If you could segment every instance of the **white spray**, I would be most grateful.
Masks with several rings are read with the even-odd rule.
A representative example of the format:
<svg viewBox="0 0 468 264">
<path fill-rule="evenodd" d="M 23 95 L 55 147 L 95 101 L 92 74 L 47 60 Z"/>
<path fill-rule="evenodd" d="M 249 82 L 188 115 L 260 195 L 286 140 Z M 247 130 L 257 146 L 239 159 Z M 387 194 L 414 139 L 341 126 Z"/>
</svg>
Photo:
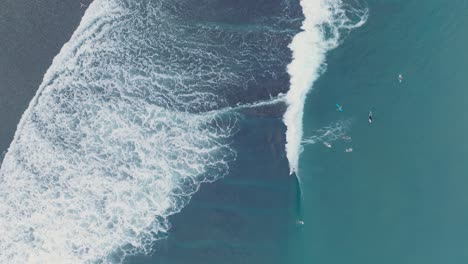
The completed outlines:
<svg viewBox="0 0 468 264">
<path fill-rule="evenodd" d="M 301 151 L 301 143 L 303 131 L 302 126 L 303 110 L 306 96 L 315 81 L 324 69 L 325 56 L 328 51 L 338 46 L 341 32 L 347 30 L 358 27 L 364 24 L 368 15 L 367 9 L 361 10 L 351 8 L 344 5 L 341 0 L 301 0 L 301 4 L 305 19 L 302 26 L 302 31 L 295 36 L 292 42 L 289 46 L 292 52 L 292 61 L 288 66 L 288 72 L 290 76 L 290 88 L 286 96 L 286 101 L 288 108 L 284 115 L 283 120 L 287 128 L 286 137 L 286 150 L 290 168 L 290 174 L 294 173 L 298 174 L 299 156 Z M 359 21 L 354 22 L 347 16 L 348 12 L 359 17 Z"/>
</svg>

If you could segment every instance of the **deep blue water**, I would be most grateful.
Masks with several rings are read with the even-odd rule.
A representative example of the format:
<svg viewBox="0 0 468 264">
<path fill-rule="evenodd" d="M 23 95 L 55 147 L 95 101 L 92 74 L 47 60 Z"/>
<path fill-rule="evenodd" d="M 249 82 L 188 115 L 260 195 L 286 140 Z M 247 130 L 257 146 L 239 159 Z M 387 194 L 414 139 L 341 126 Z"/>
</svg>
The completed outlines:
<svg viewBox="0 0 468 264">
<path fill-rule="evenodd" d="M 285 105 L 279 104 L 257 108 L 245 106 L 269 100 L 288 90 L 288 76 L 285 69 L 290 60 L 288 45 L 299 29 L 301 18 L 298 3 L 286 1 L 207 1 L 203 3 L 192 1 L 95 1 L 89 7 L 78 28 L 53 61 L 21 119 L 2 165 L 0 192 L 4 214 L 2 222 L 4 253 L 0 258 L 6 261 L 60 261 L 79 262 L 95 260 L 118 261 L 125 255 L 149 255 L 126 260 L 130 262 L 147 261 L 194 263 L 219 262 L 227 257 L 233 263 L 256 261 L 284 263 L 288 229 L 295 228 L 296 190 L 294 178 L 289 177 L 284 148 L 284 126 L 280 120 Z M 12 237 L 20 237 L 14 243 Z"/>
<path fill-rule="evenodd" d="M 78 25 L 84 10 L 80 10 L 76 1 L 61 1 L 34 2 L 22 1 L 3 1 L 0 5 L 0 33 L 1 37 L 0 46 L 0 78 L 1 82 L 0 97 L 0 112 L 2 128 L 0 132 L 0 148 L 1 152 L 5 151 L 11 142 L 19 120 L 38 88 L 45 72 L 50 65 L 54 56 L 58 53 L 63 44 L 68 40 Z"/>
<path fill-rule="evenodd" d="M 287 263 L 289 236 L 290 232 L 295 229 L 297 193 L 294 177 L 288 177 L 287 161 L 284 155 L 284 127 L 278 118 L 250 117 L 241 122 L 242 129 L 236 137 L 234 146 L 238 153 L 239 157 L 228 176 L 212 184 L 203 185 L 199 192 L 194 196 L 192 202 L 180 213 L 171 218 L 173 226 L 167 239 L 157 242 L 152 256 L 142 256 L 129 258 L 125 263 Z"/>
</svg>

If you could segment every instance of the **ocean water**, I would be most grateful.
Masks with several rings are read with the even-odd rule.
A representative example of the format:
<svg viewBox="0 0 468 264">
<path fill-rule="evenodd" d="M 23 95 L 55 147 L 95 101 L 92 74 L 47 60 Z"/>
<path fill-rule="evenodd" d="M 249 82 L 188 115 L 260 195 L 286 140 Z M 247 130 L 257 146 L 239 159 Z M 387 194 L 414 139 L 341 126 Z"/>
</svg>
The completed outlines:
<svg viewBox="0 0 468 264">
<path fill-rule="evenodd" d="M 368 0 L 369 16 L 365 25 L 351 33 L 340 46 L 327 55 L 327 70 L 315 84 L 307 99 L 304 116 L 304 138 L 309 139 L 300 158 L 300 172 L 302 182 L 304 227 L 291 237 L 291 263 L 425 263 L 467 263 L 467 259 L 468 182 L 466 177 L 467 127 L 464 122 L 467 75 L 466 71 L 468 59 L 465 49 L 468 44 L 466 31 L 468 8 L 468 1 L 386 1 Z M 370 126 L 366 118 L 369 111 L 373 111 L 374 122 Z M 335 103 L 342 104 L 344 111 L 340 113 L 335 110 Z M 344 148 L 353 147 L 353 153 L 345 153 Z M 322 142 L 327 141 L 333 146 L 329 150 Z M 350 136 L 350 141 L 341 139 L 342 134 Z M 398 77 L 400 73 L 405 77 L 399 84 Z"/>
<path fill-rule="evenodd" d="M 0 150 L 2 154 L 7 149 L 11 142 L 20 118 L 34 95 L 40 83 L 45 72 L 50 65 L 54 56 L 58 53 L 63 44 L 69 39 L 78 25 L 84 10 L 79 10 L 79 4 L 72 0 L 39 2 L 41 1 L 9 0 L 0 2 L 0 33 L 1 37 L 0 46 L 0 97 L 0 116 L 1 120 L 0 139 Z"/>
<path fill-rule="evenodd" d="M 171 215 L 180 227 L 186 228 L 194 215 L 182 221 L 175 218 L 201 187 L 229 175 L 233 182 L 225 181 L 226 191 L 222 197 L 216 195 L 222 185 L 207 194 L 211 199 L 200 197 L 193 207 L 209 208 L 212 215 L 249 214 L 258 210 L 258 220 L 251 216 L 236 229 L 228 228 L 240 236 L 237 241 L 228 236 L 197 241 L 183 240 L 183 245 L 194 248 L 213 245 L 222 240 L 238 259 L 245 255 L 256 257 L 250 222 L 254 221 L 265 229 L 257 234 L 259 240 L 265 241 L 265 234 L 275 237 L 285 237 L 284 232 L 274 227 L 295 218 L 287 217 L 291 181 L 294 189 L 294 178 L 277 176 L 287 174 L 287 162 L 284 152 L 284 127 L 280 119 L 285 107 L 282 94 L 288 91 L 289 77 L 285 69 L 291 58 L 288 46 L 292 38 L 299 30 L 302 18 L 298 3 L 286 1 L 232 2 L 226 1 L 115 1 L 96 0 L 88 7 L 72 37 L 61 49 L 46 72 L 36 94 L 21 118 L 0 170 L 1 221 L 0 258 L 2 262 L 61 263 L 120 262 L 133 255 L 152 255 L 163 258 L 152 250 L 158 240 L 170 241 Z M 235 204 L 227 205 L 224 214 L 216 212 L 218 199 L 241 199 L 241 204 L 253 207 L 236 209 Z M 274 171 L 271 181 L 250 179 L 244 176 Z M 270 245 L 259 245 L 267 252 L 287 240 L 278 238 Z M 217 229 L 205 227 L 207 236 Z M 276 164 L 270 167 L 269 155 Z M 265 225 L 272 216 L 277 220 Z M 173 239 L 178 237 L 175 229 Z"/>
<path fill-rule="evenodd" d="M 467 37 L 463 28 L 467 23 L 468 4 L 466 0 L 444 1 L 267 0 L 263 1 L 192 0 L 95 0 L 85 11 L 68 2 L 46 5 L 7 1 L 1 18 L 2 46 L 9 54 L 1 56 L 1 108 L 14 114 L 2 114 L 1 148 L 9 146 L 0 170 L 0 263 L 427 263 L 466 263 L 466 188 L 464 105 Z M 367 124 L 367 111 L 374 111 L 374 124 Z M 30 43 L 27 33 L 33 31 L 40 41 Z M 40 17 L 56 7 L 59 15 Z M 343 113 L 335 111 L 336 103 L 343 104 Z M 400 72 L 405 76 L 401 84 L 396 77 Z M 73 27 L 83 13 L 78 29 Z M 352 154 L 343 150 L 352 146 Z"/>
<path fill-rule="evenodd" d="M 240 123 L 244 128 L 236 137 L 234 147 L 237 151 L 238 157 L 228 176 L 212 184 L 202 185 L 198 193 L 194 195 L 190 204 L 179 213 L 170 218 L 172 227 L 167 238 L 156 242 L 153 248 L 154 254 L 142 254 L 127 258 L 124 263 L 140 264 L 149 263 L 276 263 L 288 263 L 289 241 L 289 234 L 296 229 L 297 203 L 297 185 L 294 177 L 288 177 L 287 161 L 284 155 L 284 126 L 279 118 L 263 118 L 247 118 Z"/>
</svg>

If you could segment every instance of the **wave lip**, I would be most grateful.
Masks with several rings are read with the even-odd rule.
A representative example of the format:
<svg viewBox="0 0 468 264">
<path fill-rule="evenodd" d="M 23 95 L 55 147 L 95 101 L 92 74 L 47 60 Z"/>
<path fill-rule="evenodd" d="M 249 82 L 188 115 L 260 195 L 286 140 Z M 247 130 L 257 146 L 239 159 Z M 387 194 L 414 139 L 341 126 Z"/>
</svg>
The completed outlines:
<svg viewBox="0 0 468 264">
<path fill-rule="evenodd" d="M 303 133 L 302 123 L 305 99 L 313 84 L 325 69 L 325 57 L 327 52 L 335 48 L 339 45 L 340 37 L 343 33 L 363 25 L 367 19 L 368 15 L 368 8 L 356 8 L 346 5 L 340 0 L 301 0 L 300 4 L 303 10 L 304 20 L 301 29 L 303 30 L 295 36 L 289 46 L 292 52 L 292 60 L 287 69 L 290 76 L 290 88 L 286 95 L 286 102 L 288 107 L 283 117 L 283 121 L 287 127 L 286 136 L 286 153 L 290 169 L 290 174 L 298 174 L 299 156 L 302 149 L 301 144 Z"/>
</svg>

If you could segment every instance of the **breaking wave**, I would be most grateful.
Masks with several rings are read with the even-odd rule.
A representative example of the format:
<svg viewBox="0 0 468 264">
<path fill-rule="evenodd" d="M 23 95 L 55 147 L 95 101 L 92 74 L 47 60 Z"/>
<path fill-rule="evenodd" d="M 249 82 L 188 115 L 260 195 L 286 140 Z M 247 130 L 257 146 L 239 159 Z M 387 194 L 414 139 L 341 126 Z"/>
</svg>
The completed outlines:
<svg viewBox="0 0 468 264">
<path fill-rule="evenodd" d="M 94 0 L 71 39 L 61 50 L 46 73 L 37 93 L 22 118 L 0 170 L 0 263 L 102 263 L 121 262 L 126 255 L 148 251 L 154 241 L 164 237 L 170 227 L 168 217 L 184 207 L 203 182 L 210 182 L 226 175 L 236 154 L 229 143 L 237 128 L 236 112 L 222 110 L 267 103 L 268 98 L 280 98 L 287 87 L 288 77 L 284 69 L 289 60 L 288 44 L 297 31 L 295 14 L 287 0 L 267 1 L 271 15 L 262 12 L 261 3 L 241 2 L 220 4 L 222 1 L 202 1 Z M 229 11 L 244 15 L 241 25 Z"/>
<path fill-rule="evenodd" d="M 368 9 L 363 7 L 358 3 L 346 4 L 341 0 L 300 0 L 303 12 L 305 18 L 302 25 L 302 31 L 295 36 L 289 46 L 293 54 L 292 62 L 288 66 L 288 72 L 290 76 L 290 88 L 286 95 L 286 102 L 288 107 L 284 115 L 283 120 L 287 128 L 286 137 L 286 151 L 291 173 L 298 174 L 299 158 L 301 150 L 301 144 L 303 132 L 302 125 L 303 112 L 306 96 L 315 81 L 325 69 L 325 56 L 327 52 L 337 47 L 343 34 L 364 24 L 368 16 Z"/>
</svg>

